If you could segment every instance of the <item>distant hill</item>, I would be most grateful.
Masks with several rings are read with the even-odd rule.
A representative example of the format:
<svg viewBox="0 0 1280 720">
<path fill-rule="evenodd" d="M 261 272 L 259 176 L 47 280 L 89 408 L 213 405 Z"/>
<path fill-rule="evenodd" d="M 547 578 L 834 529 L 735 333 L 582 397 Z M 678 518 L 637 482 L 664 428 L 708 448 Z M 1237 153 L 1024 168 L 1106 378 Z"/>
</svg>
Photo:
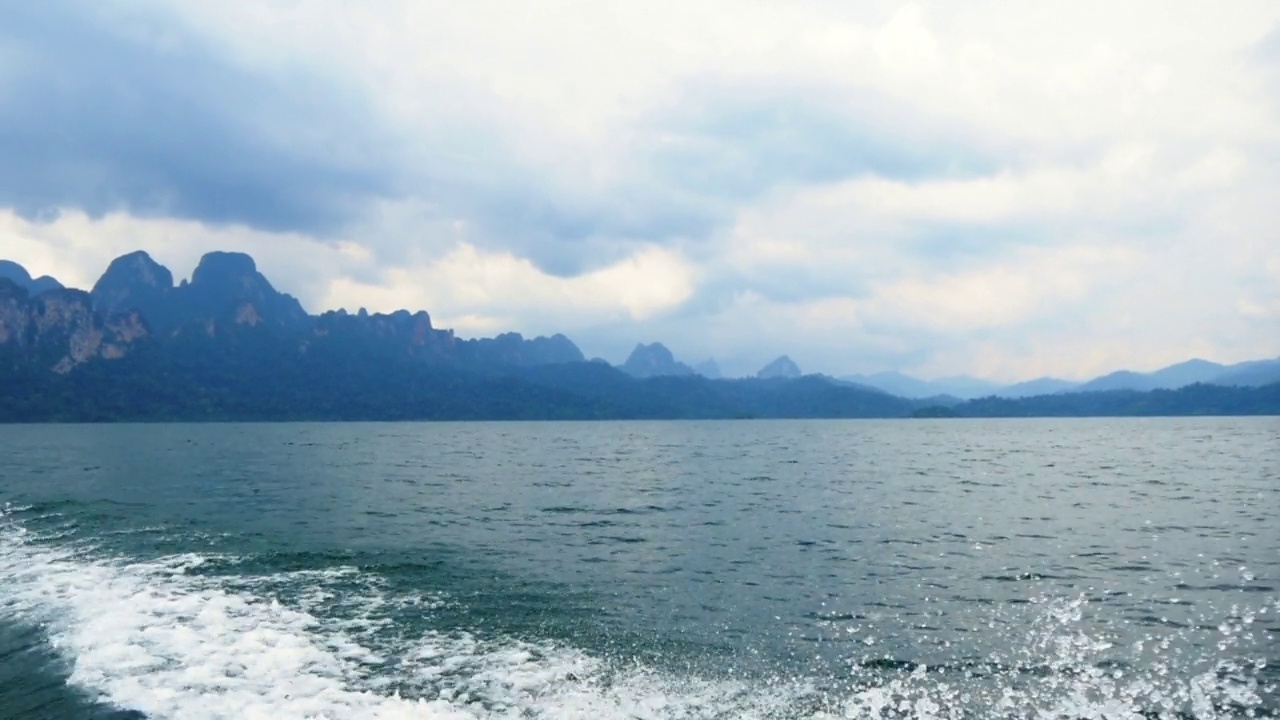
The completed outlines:
<svg viewBox="0 0 1280 720">
<path fill-rule="evenodd" d="M 784 355 L 777 358 L 766 365 L 762 369 L 757 372 L 756 377 L 760 379 L 796 379 L 801 377 L 802 373 L 798 365 L 788 357 Z"/>
<path fill-rule="evenodd" d="M 1215 384 L 1231 386 L 1250 386 L 1257 387 L 1273 383 L 1280 382 L 1280 359 L 1245 362 L 1230 366 L 1211 380 Z"/>
<path fill-rule="evenodd" d="M 709 379 L 722 379 L 723 375 L 718 364 L 714 359 L 709 358 L 693 366 L 694 371 L 698 374 Z"/>
<path fill-rule="evenodd" d="M 1205 383 L 1212 382 L 1225 371 L 1226 367 L 1220 364 L 1201 359 L 1192 359 L 1163 368 L 1146 375 L 1154 384 L 1154 388 L 1175 389 L 1198 383 Z"/>
<path fill-rule="evenodd" d="M 1083 393 L 1119 390 L 1139 390 L 1144 391 L 1154 389 L 1158 386 L 1156 381 L 1148 375 L 1131 371 L 1121 370 L 1093 379 L 1078 386 L 1072 391 Z"/>
<path fill-rule="evenodd" d="M 23 266 L 15 262 L 0 259 L 0 278 L 9 280 L 18 286 L 24 289 L 32 296 L 39 295 L 50 290 L 63 289 L 63 285 L 55 279 L 49 276 L 42 276 L 34 279 Z"/>
<path fill-rule="evenodd" d="M 940 393 L 931 383 L 897 372 L 888 371 L 867 375 L 850 375 L 842 376 L 838 379 L 851 383 L 873 387 L 895 395 L 910 398 L 926 398 Z"/>
<path fill-rule="evenodd" d="M 1176 389 L 1198 383 L 1225 385 L 1259 386 L 1280 380 L 1280 359 L 1245 362 L 1228 366 L 1201 359 L 1192 359 L 1148 373 L 1125 371 L 1114 372 L 1079 385 L 1072 390 L 1076 392 L 1092 392 L 1118 390 L 1133 390 Z"/>
<path fill-rule="evenodd" d="M 1047 377 L 1004 386 L 966 376 L 959 376 L 927 381 L 896 372 L 843 376 L 842 380 L 875 387 L 903 397 L 922 399 L 943 395 L 966 399 L 994 396 L 1013 399 L 1055 394 L 1105 392 L 1121 390 L 1146 391 L 1161 389 L 1176 389 L 1198 383 L 1222 385 L 1259 386 L 1280 381 L 1280 359 L 1247 362 L 1229 366 L 1200 359 L 1192 359 L 1147 373 L 1124 370 L 1113 372 L 1085 382 L 1076 382 Z"/>
<path fill-rule="evenodd" d="M 670 350 L 664 345 L 658 342 L 647 344 L 638 344 L 620 368 L 624 372 L 633 377 L 644 378 L 666 376 L 684 376 L 697 374 L 693 368 L 682 362 L 677 361 Z"/>
<path fill-rule="evenodd" d="M 972 400 L 949 408 L 959 417 L 1068 417 L 1222 415 L 1280 415 L 1280 382 L 1260 387 L 1230 387 L 1202 384 L 1195 384 L 1176 389 L 1159 389 L 1147 391 L 1123 390 L 1065 393 L 1016 399 L 993 397 Z"/>
<path fill-rule="evenodd" d="M 1002 389 L 1000 384 L 964 375 L 947 377 L 929 381 L 923 380 L 898 372 L 889 371 L 865 375 L 849 375 L 839 378 L 846 381 L 873 387 L 904 397 L 922 399 L 938 396 L 949 396 L 965 399 L 984 396 L 996 393 Z"/>
<path fill-rule="evenodd" d="M 1017 398 L 1041 395 L 1048 395 L 1069 392 L 1079 387 L 1079 383 L 1048 377 L 1044 377 L 1007 386 L 991 394 L 1007 398 Z"/>
</svg>

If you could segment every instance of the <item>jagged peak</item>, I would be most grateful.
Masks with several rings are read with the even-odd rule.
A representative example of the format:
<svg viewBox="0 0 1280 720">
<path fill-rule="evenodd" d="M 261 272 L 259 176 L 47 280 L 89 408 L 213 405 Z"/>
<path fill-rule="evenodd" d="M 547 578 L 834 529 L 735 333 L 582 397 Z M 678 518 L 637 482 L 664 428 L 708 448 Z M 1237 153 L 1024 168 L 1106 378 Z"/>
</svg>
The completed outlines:
<svg viewBox="0 0 1280 720">
<path fill-rule="evenodd" d="M 628 362 L 634 359 L 649 358 L 659 359 L 669 362 L 674 362 L 674 356 L 670 349 L 660 342 L 653 342 L 648 344 L 638 343 L 637 344 L 628 358 Z"/>
<path fill-rule="evenodd" d="M 777 358 L 766 365 L 757 373 L 757 377 L 762 379 L 775 378 L 796 378 L 801 377 L 802 373 L 798 365 L 786 355 L 782 355 Z"/>
<path fill-rule="evenodd" d="M 648 377 L 674 375 L 690 375 L 695 374 L 693 369 L 687 365 L 675 359 L 674 355 L 666 346 L 659 342 L 647 344 L 639 343 L 621 367 L 624 372 L 636 377 Z"/>
</svg>

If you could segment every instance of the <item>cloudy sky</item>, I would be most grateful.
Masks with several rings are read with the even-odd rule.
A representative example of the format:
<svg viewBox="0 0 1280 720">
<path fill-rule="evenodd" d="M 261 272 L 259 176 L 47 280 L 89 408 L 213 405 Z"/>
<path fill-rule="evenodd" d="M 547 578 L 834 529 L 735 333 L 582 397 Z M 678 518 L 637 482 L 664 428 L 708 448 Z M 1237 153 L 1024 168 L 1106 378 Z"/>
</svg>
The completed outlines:
<svg viewBox="0 0 1280 720">
<path fill-rule="evenodd" d="M 249 251 L 276 286 L 299 297 L 308 309 L 422 309 L 463 336 L 565 332 L 588 354 L 620 363 L 637 342 L 662 341 L 687 362 L 714 356 L 728 373 L 746 374 L 785 352 L 808 371 L 838 374 L 896 369 L 928 377 L 965 373 L 1007 381 L 1050 374 L 1077 379 L 1120 368 L 1151 369 L 1197 355 L 1224 362 L 1280 356 L 1280 2 L 849 2 L 845 0 L 538 0 L 261 0 L 213 3 L 202 0 L 44 0 L 0 5 L 0 256 L 87 289 L 115 255 L 143 248 L 183 278 L 210 249 Z"/>
</svg>

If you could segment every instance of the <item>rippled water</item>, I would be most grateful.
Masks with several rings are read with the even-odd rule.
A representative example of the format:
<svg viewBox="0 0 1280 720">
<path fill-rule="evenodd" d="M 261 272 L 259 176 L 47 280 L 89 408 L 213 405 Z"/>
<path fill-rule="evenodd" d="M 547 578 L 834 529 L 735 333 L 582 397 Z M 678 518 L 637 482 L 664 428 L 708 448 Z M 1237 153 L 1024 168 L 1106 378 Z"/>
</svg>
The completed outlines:
<svg viewBox="0 0 1280 720">
<path fill-rule="evenodd" d="M 1276 717 L 1280 701 L 1280 419 L 1259 418 L 1008 421 L 0 426 L 0 718 L 1174 718 Z"/>
</svg>

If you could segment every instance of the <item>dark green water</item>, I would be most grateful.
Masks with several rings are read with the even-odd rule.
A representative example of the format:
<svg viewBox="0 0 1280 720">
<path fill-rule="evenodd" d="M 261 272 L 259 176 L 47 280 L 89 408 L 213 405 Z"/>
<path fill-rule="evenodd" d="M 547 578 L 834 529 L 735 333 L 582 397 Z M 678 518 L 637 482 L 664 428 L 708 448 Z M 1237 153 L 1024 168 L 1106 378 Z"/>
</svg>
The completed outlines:
<svg viewBox="0 0 1280 720">
<path fill-rule="evenodd" d="M 1276 717 L 1280 704 L 1280 418 L 984 421 L 0 426 L 0 718 L 1189 718 Z"/>
</svg>

